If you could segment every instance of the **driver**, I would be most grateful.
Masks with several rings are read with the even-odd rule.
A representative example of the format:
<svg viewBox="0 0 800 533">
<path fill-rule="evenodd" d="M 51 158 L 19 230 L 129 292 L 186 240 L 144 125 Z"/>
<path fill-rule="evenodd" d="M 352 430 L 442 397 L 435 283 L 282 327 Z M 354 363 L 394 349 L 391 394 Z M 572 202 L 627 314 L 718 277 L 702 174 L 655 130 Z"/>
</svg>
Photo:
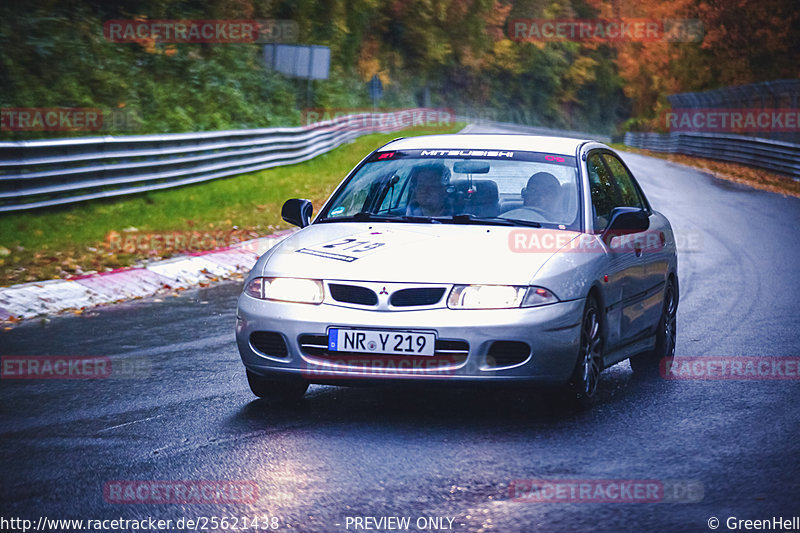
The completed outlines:
<svg viewBox="0 0 800 533">
<path fill-rule="evenodd" d="M 559 179 L 547 172 L 537 172 L 530 177 L 525 188 L 522 189 L 523 207 L 502 214 L 504 218 L 530 218 L 530 210 L 546 217 L 548 222 L 556 222 L 562 216 L 562 203 L 561 199 L 562 191 Z"/>
<path fill-rule="evenodd" d="M 445 216 L 450 214 L 451 208 L 448 200 L 447 189 L 450 178 L 450 171 L 443 163 L 430 163 L 413 168 L 410 177 L 410 197 L 406 215 L 425 216 Z"/>
</svg>

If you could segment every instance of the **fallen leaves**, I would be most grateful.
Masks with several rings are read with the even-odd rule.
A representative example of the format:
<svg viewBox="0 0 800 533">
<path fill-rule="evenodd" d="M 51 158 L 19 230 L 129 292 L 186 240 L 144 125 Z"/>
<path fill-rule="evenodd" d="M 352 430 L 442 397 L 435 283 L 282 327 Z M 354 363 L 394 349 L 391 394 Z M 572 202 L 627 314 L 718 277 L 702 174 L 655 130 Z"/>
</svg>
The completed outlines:
<svg viewBox="0 0 800 533">
<path fill-rule="evenodd" d="M 678 154 L 669 154 L 640 149 L 625 147 L 624 150 L 667 160 L 704 170 L 721 179 L 747 185 L 757 189 L 796 197 L 800 197 L 800 181 L 796 181 L 789 177 L 759 169 L 743 165 Z"/>
<path fill-rule="evenodd" d="M 257 226 L 246 227 L 228 224 L 232 219 L 216 225 L 220 228 L 219 235 L 214 234 L 214 238 L 192 244 L 191 240 L 186 239 L 185 246 L 160 249 L 130 247 L 129 250 L 113 249 L 107 241 L 77 245 L 66 241 L 57 247 L 29 249 L 16 245 L 0 246 L 0 286 L 8 286 L 20 283 L 56 279 L 70 279 L 74 277 L 123 268 L 146 264 L 150 262 L 200 251 L 224 248 L 237 243 L 267 235 L 278 229 L 275 225 L 264 228 Z M 123 235 L 138 232 L 138 228 L 130 226 L 114 234 Z M 211 282 L 219 280 L 218 274 L 210 272 L 204 272 Z M 181 230 L 168 230 L 162 234 L 179 234 Z M 195 221 L 186 221 L 189 226 L 196 226 Z M 191 249 L 181 249 L 191 245 Z"/>
</svg>

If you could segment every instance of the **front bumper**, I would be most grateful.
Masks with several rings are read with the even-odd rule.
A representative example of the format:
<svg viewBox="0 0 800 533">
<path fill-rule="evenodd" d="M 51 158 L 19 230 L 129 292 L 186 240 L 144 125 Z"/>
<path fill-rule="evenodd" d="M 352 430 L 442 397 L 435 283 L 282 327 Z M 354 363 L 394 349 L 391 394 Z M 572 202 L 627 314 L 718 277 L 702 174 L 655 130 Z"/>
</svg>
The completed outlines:
<svg viewBox="0 0 800 533">
<path fill-rule="evenodd" d="M 493 310 L 455 310 L 444 308 L 398 311 L 374 311 L 328 304 L 312 305 L 258 300 L 242 294 L 238 301 L 236 332 L 237 343 L 243 363 L 253 373 L 270 376 L 281 375 L 300 377 L 312 383 L 345 384 L 366 381 L 534 382 L 544 384 L 563 384 L 569 379 L 576 365 L 580 340 L 580 325 L 584 304 L 581 299 L 532 308 Z M 325 338 L 329 327 L 371 329 L 405 330 L 435 332 L 437 339 L 437 354 L 432 357 L 406 357 L 393 355 L 351 354 L 326 351 Z M 280 349 L 254 348 L 251 336 L 255 332 L 275 332 L 282 338 L 284 346 Z M 496 341 L 503 341 L 519 348 L 523 342 L 530 348 L 511 364 L 498 355 Z"/>
</svg>

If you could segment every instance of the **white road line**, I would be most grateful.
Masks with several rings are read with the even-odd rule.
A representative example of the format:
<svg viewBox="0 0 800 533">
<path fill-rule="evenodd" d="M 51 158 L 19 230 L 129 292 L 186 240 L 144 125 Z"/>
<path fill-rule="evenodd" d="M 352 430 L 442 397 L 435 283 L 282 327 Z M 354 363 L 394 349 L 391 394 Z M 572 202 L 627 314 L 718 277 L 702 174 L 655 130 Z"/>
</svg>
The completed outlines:
<svg viewBox="0 0 800 533">
<path fill-rule="evenodd" d="M 161 417 L 164 415 L 158 415 L 151 417 L 133 421 L 109 427 L 98 431 L 98 433 L 104 432 L 123 427 L 141 422 L 144 422 L 156 419 Z"/>
</svg>

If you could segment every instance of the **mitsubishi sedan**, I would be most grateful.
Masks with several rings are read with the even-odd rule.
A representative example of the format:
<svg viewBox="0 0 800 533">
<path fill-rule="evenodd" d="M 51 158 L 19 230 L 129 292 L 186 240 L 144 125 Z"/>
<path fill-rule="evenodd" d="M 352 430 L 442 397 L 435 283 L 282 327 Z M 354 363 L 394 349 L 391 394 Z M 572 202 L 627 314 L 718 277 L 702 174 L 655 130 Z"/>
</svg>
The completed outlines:
<svg viewBox="0 0 800 533">
<path fill-rule="evenodd" d="M 633 372 L 651 376 L 674 356 L 678 286 L 676 246 L 669 220 L 653 209 L 638 182 L 616 152 L 595 141 L 522 135 L 456 134 L 397 139 L 369 154 L 348 174 L 313 219 L 311 202 L 293 198 L 284 204 L 281 217 L 301 229 L 262 255 L 247 277 L 237 307 L 236 339 L 251 389 L 259 397 L 285 400 L 302 396 L 310 384 L 348 385 L 379 382 L 423 382 L 427 387 L 447 383 L 556 386 L 580 405 L 595 399 L 602 370 L 629 358 Z"/>
</svg>

